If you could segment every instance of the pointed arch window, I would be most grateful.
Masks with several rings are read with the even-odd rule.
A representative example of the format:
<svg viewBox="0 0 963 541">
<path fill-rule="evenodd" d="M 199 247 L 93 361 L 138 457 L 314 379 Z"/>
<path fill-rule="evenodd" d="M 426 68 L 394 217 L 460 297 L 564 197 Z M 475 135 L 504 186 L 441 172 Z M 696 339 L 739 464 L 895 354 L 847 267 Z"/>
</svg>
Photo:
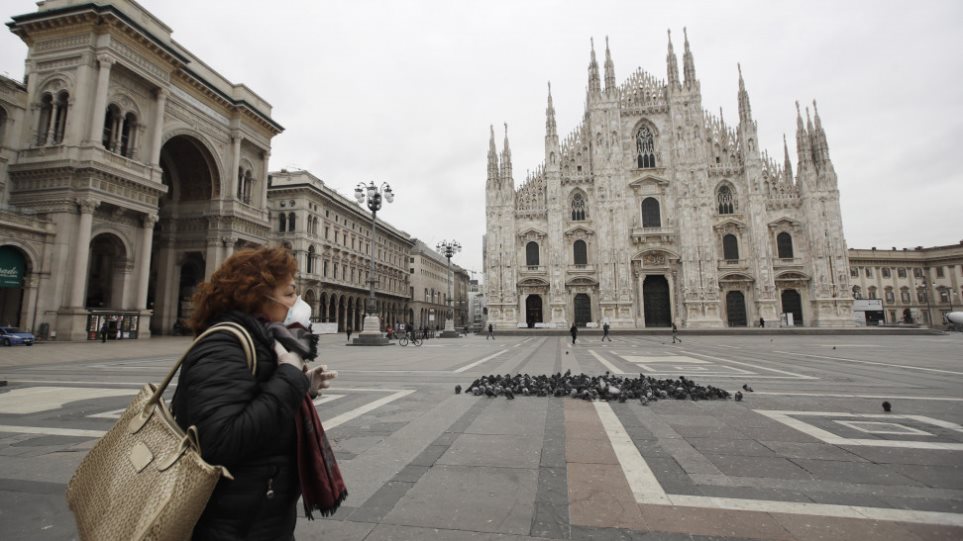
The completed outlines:
<svg viewBox="0 0 963 541">
<path fill-rule="evenodd" d="M 586 204 L 584 195 L 580 192 L 575 192 L 571 201 L 571 219 L 574 221 L 581 221 L 585 220 L 587 215 L 586 210 Z"/>
<path fill-rule="evenodd" d="M 729 186 L 724 185 L 719 188 L 717 193 L 718 211 L 719 214 L 733 214 L 735 210 L 735 204 L 733 194 Z"/>
<path fill-rule="evenodd" d="M 641 204 L 642 224 L 644 228 L 654 227 L 656 228 L 661 227 L 661 218 L 659 201 L 654 198 L 650 197 L 643 200 Z"/>
<path fill-rule="evenodd" d="M 587 248 L 585 240 L 576 240 L 573 245 L 573 260 L 575 265 L 587 265 Z"/>
<path fill-rule="evenodd" d="M 777 235 L 777 250 L 778 258 L 785 259 L 790 259 L 794 258 L 793 242 L 790 234 L 786 232 L 782 232 Z M 857 274 L 853 274 L 853 276 L 858 276 L 858 271 Z"/>
<path fill-rule="evenodd" d="M 654 138 L 652 132 L 647 126 L 642 126 L 636 134 L 637 156 L 637 164 L 639 169 L 652 168 L 656 167 L 654 147 Z"/>
<path fill-rule="evenodd" d="M 288 214 L 288 231 L 291 232 L 295 231 L 296 217 L 295 213 L 292 212 Z"/>
<path fill-rule="evenodd" d="M 526 265 L 530 267 L 537 267 L 539 264 L 539 246 L 537 242 L 531 241 L 526 244 Z"/>
<path fill-rule="evenodd" d="M 726 261 L 738 261 L 739 257 L 739 252 L 738 241 L 735 235 L 731 234 L 726 234 L 723 238 L 723 256 Z"/>
</svg>

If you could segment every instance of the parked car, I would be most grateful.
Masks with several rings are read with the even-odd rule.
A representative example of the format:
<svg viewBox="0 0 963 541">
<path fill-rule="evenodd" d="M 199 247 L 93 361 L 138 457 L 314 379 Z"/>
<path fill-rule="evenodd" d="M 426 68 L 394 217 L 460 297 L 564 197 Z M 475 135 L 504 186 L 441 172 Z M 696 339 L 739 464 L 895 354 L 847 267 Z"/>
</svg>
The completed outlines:
<svg viewBox="0 0 963 541">
<path fill-rule="evenodd" d="M 14 327 L 0 327 L 0 344 L 7 346 L 11 346 L 21 344 L 28 346 L 32 346 L 36 339 L 33 334 L 27 331 L 23 331 Z"/>
</svg>

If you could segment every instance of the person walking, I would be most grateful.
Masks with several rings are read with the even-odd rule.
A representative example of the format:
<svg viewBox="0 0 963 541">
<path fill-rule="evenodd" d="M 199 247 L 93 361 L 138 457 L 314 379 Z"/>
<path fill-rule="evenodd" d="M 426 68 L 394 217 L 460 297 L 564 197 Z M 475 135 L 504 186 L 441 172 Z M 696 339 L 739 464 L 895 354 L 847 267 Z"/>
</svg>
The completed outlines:
<svg viewBox="0 0 963 541">
<path fill-rule="evenodd" d="M 493 324 L 489 323 L 488 326 L 488 333 L 486 337 L 486 342 L 489 338 L 493 340 L 494 340 L 493 328 Z"/>
<path fill-rule="evenodd" d="M 763 317 L 760 317 L 759 324 L 761 328 L 764 328 L 765 326 L 765 321 Z"/>
<path fill-rule="evenodd" d="M 297 262 L 287 249 L 280 247 L 265 247 L 235 251 L 194 293 L 190 329 L 197 335 L 216 323 L 231 322 L 242 326 L 253 340 L 256 371 L 249 369 L 240 341 L 230 333 L 213 333 L 193 346 L 180 369 L 177 389 L 172 401 L 172 410 L 180 428 L 197 427 L 204 461 L 223 466 L 233 474 L 233 480 L 221 477 L 193 530 L 192 540 L 293 539 L 299 498 L 303 496 L 304 512 L 310 519 L 312 512 L 333 513 L 348 494 L 310 396 L 327 387 L 336 374 L 322 365 L 308 370 L 301 355 L 310 356 L 316 351 L 306 346 L 290 351 L 279 345 L 278 338 L 293 349 L 302 342 L 271 327 L 284 321 L 296 304 L 303 303 L 296 294 Z"/>
<path fill-rule="evenodd" d="M 677 334 L 678 330 L 676 325 L 673 321 L 671 328 L 673 344 L 677 342 L 679 343 L 683 342 L 678 338 Z"/>
<path fill-rule="evenodd" d="M 351 340 L 351 335 L 353 331 L 353 330 L 350 324 L 349 323 L 346 327 L 346 333 L 347 341 L 350 342 Z"/>
<path fill-rule="evenodd" d="M 102 343 L 106 343 L 108 330 L 108 324 L 106 320 L 105 320 L 102 325 L 100 329 L 100 331 L 101 339 Z"/>
<path fill-rule="evenodd" d="M 612 340 L 609 334 L 610 329 L 610 325 L 607 321 L 603 323 L 603 334 L 602 341 L 605 341 L 607 339 L 611 342 Z"/>
<path fill-rule="evenodd" d="M 575 325 L 574 321 L 570 329 L 570 333 L 572 338 L 572 345 L 575 345 L 577 337 L 578 331 L 576 324 Z"/>
</svg>

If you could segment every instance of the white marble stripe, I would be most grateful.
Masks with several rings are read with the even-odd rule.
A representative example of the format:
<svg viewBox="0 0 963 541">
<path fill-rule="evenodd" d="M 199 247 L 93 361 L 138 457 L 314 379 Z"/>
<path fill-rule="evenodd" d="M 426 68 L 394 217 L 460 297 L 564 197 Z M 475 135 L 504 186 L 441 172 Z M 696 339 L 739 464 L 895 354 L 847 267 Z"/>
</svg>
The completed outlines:
<svg viewBox="0 0 963 541">
<path fill-rule="evenodd" d="M 416 392 L 413 390 L 400 391 L 366 404 L 330 419 L 321 422 L 325 430 L 330 430 L 353 419 L 387 404 Z"/>
<path fill-rule="evenodd" d="M 754 395 L 790 396 L 813 397 L 842 398 L 856 398 L 875 399 L 898 400 L 948 401 L 952 401 L 963 402 L 963 398 L 947 397 L 933 397 L 915 396 L 893 395 L 876 395 L 854 394 L 817 393 L 795 392 L 788 391 L 778 392 L 768 392 L 756 391 Z"/>
<path fill-rule="evenodd" d="M 616 456 L 622 468 L 623 472 L 637 502 L 642 503 L 671 505 L 663 488 L 627 433 L 608 403 L 601 401 L 595 401 L 594 405 L 599 418 L 608 436 Z"/>
<path fill-rule="evenodd" d="M 774 353 L 778 353 L 806 357 L 835 361 L 840 361 L 856 363 L 901 368 L 905 369 L 941 373 L 956 375 L 963 375 L 963 372 L 960 372 L 922 367 L 910 366 L 878 362 L 853 359 L 838 357 L 807 354 L 782 351 L 774 351 Z"/>
<path fill-rule="evenodd" d="M 625 372 L 615 366 L 598 354 L 593 350 L 587 350 L 591 355 L 608 369 L 612 374 L 621 375 L 627 374 Z"/>
<path fill-rule="evenodd" d="M 681 495 L 670 495 L 671 504 L 682 507 L 710 508 L 739 511 L 750 511 L 831 517 L 877 520 L 951 526 L 959 527 L 963 525 L 963 514 L 913 510 L 799 502 L 729 498 Z"/>
<path fill-rule="evenodd" d="M 0 425 L 0 432 L 13 433 L 34 434 L 70 436 L 98 438 L 102 436 L 107 432 L 98 430 L 92 430 L 72 429 L 49 427 L 18 426 L 10 425 Z"/>
<path fill-rule="evenodd" d="M 816 380 L 821 378 L 791 372 L 782 370 L 734 360 L 712 356 L 706 354 L 687 351 L 682 351 L 682 352 L 690 355 L 694 355 L 725 362 L 740 365 L 747 366 L 758 369 L 792 376 L 798 379 L 811 380 Z"/>
<path fill-rule="evenodd" d="M 460 368 L 453 371 L 453 373 L 461 373 L 471 369 L 500 355 L 506 352 L 508 349 L 504 349 L 493 354 Z"/>
</svg>

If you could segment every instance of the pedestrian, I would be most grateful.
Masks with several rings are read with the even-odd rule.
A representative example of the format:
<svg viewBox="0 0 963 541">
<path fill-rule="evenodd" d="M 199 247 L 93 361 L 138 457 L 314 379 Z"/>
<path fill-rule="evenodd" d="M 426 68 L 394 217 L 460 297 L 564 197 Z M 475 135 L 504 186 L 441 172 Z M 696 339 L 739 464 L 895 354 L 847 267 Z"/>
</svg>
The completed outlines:
<svg viewBox="0 0 963 541">
<path fill-rule="evenodd" d="M 489 322 L 488 327 L 488 333 L 486 337 L 486 342 L 490 337 L 490 339 L 495 340 L 495 338 L 493 332 L 493 324 Z"/>
<path fill-rule="evenodd" d="M 759 323 L 760 327 L 764 328 L 765 326 L 765 321 L 763 317 L 760 317 Z"/>
<path fill-rule="evenodd" d="M 106 320 L 106 318 L 100 329 L 100 332 L 102 343 L 106 343 L 108 330 L 108 324 Z"/>
<path fill-rule="evenodd" d="M 610 325 L 607 321 L 603 323 L 603 334 L 602 341 L 605 341 L 607 339 L 611 342 L 612 340 L 609 334 L 610 329 Z"/>
<path fill-rule="evenodd" d="M 427 325 L 423 325 L 422 330 L 422 338 L 426 340 L 428 339 L 428 327 Z"/>
<path fill-rule="evenodd" d="M 256 370 L 253 376 L 238 338 L 228 333 L 213 333 L 193 347 L 182 365 L 172 407 L 177 422 L 183 430 L 193 425 L 197 429 L 204 461 L 223 466 L 233 474 L 233 480 L 221 477 L 193 531 L 192 539 L 293 539 L 298 512 L 298 499 L 303 496 L 304 512 L 310 518 L 312 511 L 334 512 L 347 493 L 310 396 L 326 386 L 337 374 L 322 365 L 308 370 L 301 356 L 313 354 L 309 347 L 288 351 L 275 340 L 280 334 L 268 325 L 283 322 L 294 307 L 303 303 L 296 294 L 297 262 L 287 249 L 278 246 L 238 250 L 217 269 L 208 281 L 200 283 L 194 295 L 190 327 L 196 335 L 219 321 L 240 324 L 253 339 Z M 289 339 L 284 344 L 293 349 Z"/>
<path fill-rule="evenodd" d="M 572 338 L 572 345 L 575 345 L 577 337 L 578 331 L 576 324 L 575 325 L 574 321 L 570 329 L 570 333 Z"/>
<path fill-rule="evenodd" d="M 678 330 L 676 324 L 673 322 L 671 326 L 671 330 L 672 334 L 673 344 L 677 342 L 682 343 L 681 339 L 678 338 L 677 334 Z"/>
<path fill-rule="evenodd" d="M 349 343 L 351 339 L 351 335 L 353 331 L 353 330 L 350 324 L 348 324 L 346 328 L 346 332 L 347 340 Z"/>
</svg>

